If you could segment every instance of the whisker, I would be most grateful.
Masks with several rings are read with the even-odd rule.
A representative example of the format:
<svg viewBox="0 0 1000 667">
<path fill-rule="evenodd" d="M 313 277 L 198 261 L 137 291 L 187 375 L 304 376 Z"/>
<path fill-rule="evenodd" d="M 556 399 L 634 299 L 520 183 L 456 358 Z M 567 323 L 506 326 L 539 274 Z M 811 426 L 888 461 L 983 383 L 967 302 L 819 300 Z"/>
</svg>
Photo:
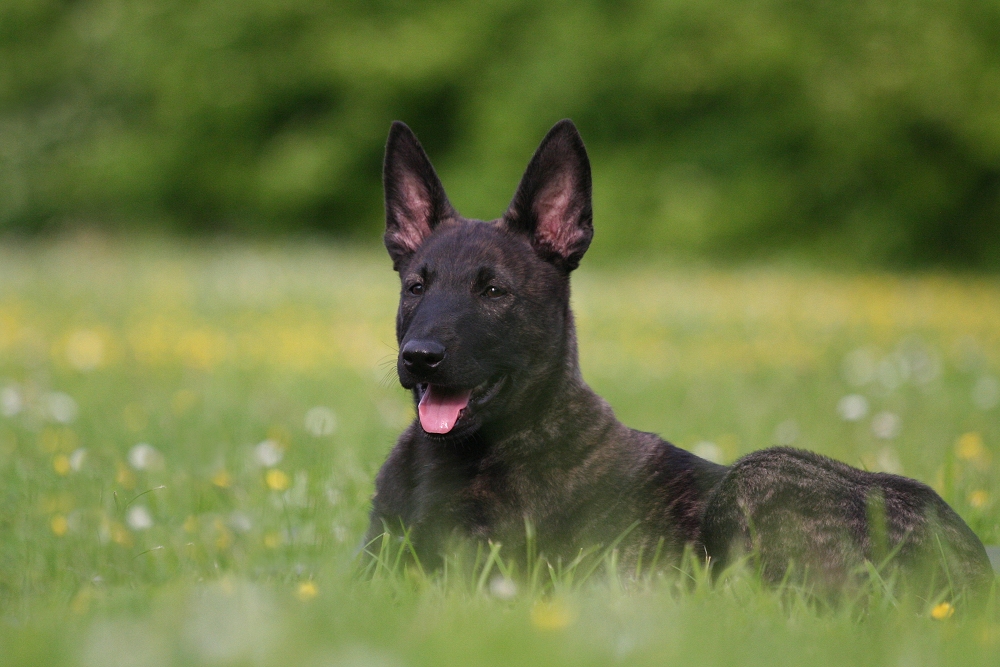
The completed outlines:
<svg viewBox="0 0 1000 667">
<path fill-rule="evenodd" d="M 395 384 L 396 376 L 396 370 L 394 366 L 386 369 L 377 384 L 382 388 L 389 388 Z"/>
</svg>

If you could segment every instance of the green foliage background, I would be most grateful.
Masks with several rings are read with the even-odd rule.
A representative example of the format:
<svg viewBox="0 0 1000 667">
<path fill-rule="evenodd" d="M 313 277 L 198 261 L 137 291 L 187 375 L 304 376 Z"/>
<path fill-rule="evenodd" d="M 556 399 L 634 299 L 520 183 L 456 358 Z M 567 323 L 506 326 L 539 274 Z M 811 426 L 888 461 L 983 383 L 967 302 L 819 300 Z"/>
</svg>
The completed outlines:
<svg viewBox="0 0 1000 667">
<path fill-rule="evenodd" d="M 143 0 L 5 0 L 0 6 L 0 231 L 24 233 L 83 226 L 247 233 L 314 231 L 374 238 L 381 223 L 379 171 L 384 137 L 391 119 L 405 119 L 422 138 L 459 209 L 470 216 L 493 217 L 503 209 L 534 146 L 555 119 L 573 117 L 588 143 L 594 167 L 598 241 L 594 254 L 693 252 L 722 256 L 760 255 L 788 249 L 899 265 L 998 266 L 1000 259 L 1000 7 L 995 0 L 873 0 L 869 1 L 703 0 L 531 2 L 521 0 L 403 2 L 292 0 Z"/>
</svg>

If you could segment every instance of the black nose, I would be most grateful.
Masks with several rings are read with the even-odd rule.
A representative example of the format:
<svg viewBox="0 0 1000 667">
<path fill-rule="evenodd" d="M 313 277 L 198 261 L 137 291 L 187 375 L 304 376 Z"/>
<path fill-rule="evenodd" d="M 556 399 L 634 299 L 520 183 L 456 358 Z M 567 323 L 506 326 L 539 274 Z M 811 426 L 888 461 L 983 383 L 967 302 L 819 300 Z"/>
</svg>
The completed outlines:
<svg viewBox="0 0 1000 667">
<path fill-rule="evenodd" d="M 411 340 L 404 344 L 401 355 L 406 370 L 418 375 L 426 373 L 438 366 L 445 359 L 445 347 L 438 342 L 426 340 Z"/>
</svg>

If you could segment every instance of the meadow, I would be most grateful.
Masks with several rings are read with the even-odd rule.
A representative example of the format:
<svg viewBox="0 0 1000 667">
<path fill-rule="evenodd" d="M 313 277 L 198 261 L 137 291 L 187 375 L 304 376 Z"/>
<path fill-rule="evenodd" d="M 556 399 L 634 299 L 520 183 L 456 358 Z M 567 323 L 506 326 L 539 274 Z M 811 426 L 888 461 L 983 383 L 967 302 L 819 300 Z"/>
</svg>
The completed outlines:
<svg viewBox="0 0 1000 667">
<path fill-rule="evenodd" d="M 763 588 L 750 574 L 713 587 L 704 577 L 613 574 L 613 557 L 587 575 L 543 568 L 533 580 L 504 575 L 503 554 L 467 574 L 431 575 L 403 566 L 369 580 L 358 576 L 356 560 L 375 472 L 414 408 L 395 380 L 394 314 L 398 285 L 383 251 L 296 241 L 281 245 L 144 239 L 128 242 L 81 238 L 0 248 L 0 653 L 9 665 L 276 665 L 747 664 L 994 665 L 1000 650 L 1000 602 L 977 614 L 885 595 L 835 609 L 817 609 L 802 598 Z M 575 274 L 574 299 L 584 375 L 624 421 L 722 463 L 774 443 L 808 448 L 865 468 L 903 473 L 933 485 L 989 545 L 1000 541 L 1000 278 L 943 274 L 843 273 L 778 264 L 733 267 L 669 264 L 588 266 Z"/>
</svg>

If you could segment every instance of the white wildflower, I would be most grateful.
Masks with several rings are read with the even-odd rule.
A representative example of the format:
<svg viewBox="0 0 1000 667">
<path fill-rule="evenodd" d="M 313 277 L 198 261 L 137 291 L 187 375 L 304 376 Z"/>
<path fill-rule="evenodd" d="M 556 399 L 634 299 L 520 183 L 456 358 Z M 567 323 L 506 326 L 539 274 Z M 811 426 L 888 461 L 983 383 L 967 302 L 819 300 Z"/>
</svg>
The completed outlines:
<svg viewBox="0 0 1000 667">
<path fill-rule="evenodd" d="M 841 398 L 838 402 L 837 407 L 837 411 L 841 418 L 846 421 L 856 422 L 862 419 L 868 414 L 869 406 L 867 399 L 863 396 L 859 394 L 850 394 Z"/>
<path fill-rule="evenodd" d="M 272 439 L 268 439 L 259 443 L 255 448 L 255 458 L 263 467 L 273 467 L 280 463 L 283 457 L 283 452 L 279 443 Z"/>
<path fill-rule="evenodd" d="M 315 437 L 319 437 L 332 434 L 335 430 L 337 425 L 337 421 L 335 413 L 329 408 L 321 406 L 317 406 L 308 410 L 305 416 L 305 427 L 308 432 Z"/>
</svg>

